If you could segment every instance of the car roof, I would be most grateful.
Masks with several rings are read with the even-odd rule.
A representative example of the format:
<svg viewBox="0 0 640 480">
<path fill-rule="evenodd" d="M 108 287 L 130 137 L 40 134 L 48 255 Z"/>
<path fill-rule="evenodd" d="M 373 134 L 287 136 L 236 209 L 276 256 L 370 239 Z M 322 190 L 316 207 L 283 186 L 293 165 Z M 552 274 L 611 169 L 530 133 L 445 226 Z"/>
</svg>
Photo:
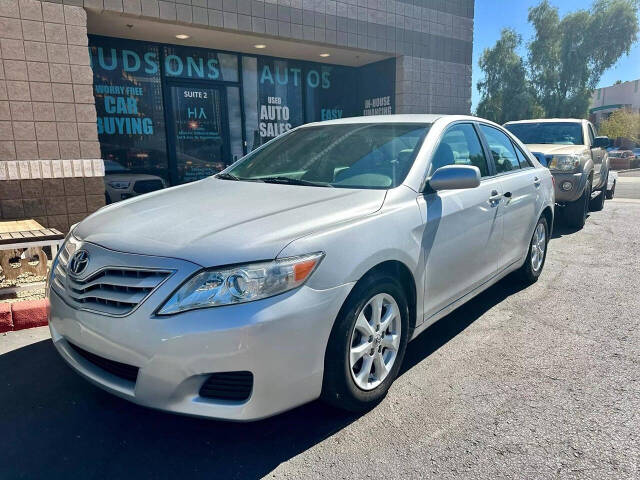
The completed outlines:
<svg viewBox="0 0 640 480">
<path fill-rule="evenodd" d="M 512 121 L 506 122 L 505 125 L 510 124 L 538 123 L 554 123 L 558 122 L 571 123 L 584 123 L 588 121 L 584 119 L 568 118 L 549 118 L 547 119 L 532 119 Z"/>
<path fill-rule="evenodd" d="M 462 120 L 482 121 L 489 123 L 494 123 L 484 119 L 467 115 L 430 114 L 394 114 L 392 115 L 380 115 L 352 117 L 309 123 L 302 126 L 305 127 L 323 125 L 356 124 L 375 123 L 427 123 L 431 124 L 441 119 L 445 119 L 449 121 Z"/>
</svg>

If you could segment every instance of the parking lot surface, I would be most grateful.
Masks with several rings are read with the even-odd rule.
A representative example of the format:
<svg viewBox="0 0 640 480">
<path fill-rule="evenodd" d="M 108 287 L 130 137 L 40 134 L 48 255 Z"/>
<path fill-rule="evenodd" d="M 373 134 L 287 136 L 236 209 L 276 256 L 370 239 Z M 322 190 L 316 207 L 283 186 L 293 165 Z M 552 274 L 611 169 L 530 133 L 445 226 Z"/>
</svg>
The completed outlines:
<svg viewBox="0 0 640 480">
<path fill-rule="evenodd" d="M 44 330 L 10 333 L 0 338 L 0 478 L 261 478 L 474 478 L 553 478 L 604 479 L 639 478 L 640 450 L 640 200 L 607 201 L 603 211 L 591 214 L 584 229 L 576 233 L 557 225 L 544 271 L 538 283 L 525 289 L 509 277 L 427 330 L 409 346 L 402 373 L 383 402 L 371 412 L 359 417 L 334 410 L 316 402 L 259 423 L 237 424 L 176 416 L 139 407 L 97 389 L 72 372 L 57 355 Z"/>
<path fill-rule="evenodd" d="M 615 196 L 618 198 L 623 198 L 640 199 L 640 170 L 634 170 L 619 174 L 617 182 Z"/>
</svg>

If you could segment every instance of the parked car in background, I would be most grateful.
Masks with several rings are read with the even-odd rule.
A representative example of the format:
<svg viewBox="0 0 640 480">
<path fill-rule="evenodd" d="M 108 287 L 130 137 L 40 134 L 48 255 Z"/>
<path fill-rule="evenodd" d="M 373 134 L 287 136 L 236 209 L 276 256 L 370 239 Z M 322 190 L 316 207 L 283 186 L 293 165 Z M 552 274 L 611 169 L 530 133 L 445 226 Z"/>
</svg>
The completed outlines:
<svg viewBox="0 0 640 480">
<path fill-rule="evenodd" d="M 635 164 L 636 156 L 632 150 L 627 150 L 617 149 L 609 152 L 609 154 L 611 169 L 616 170 L 624 170 L 634 168 Z"/>
<path fill-rule="evenodd" d="M 634 154 L 636 158 L 636 159 L 640 159 L 640 148 L 636 148 L 632 149 L 632 151 Z"/>
<path fill-rule="evenodd" d="M 134 173 L 113 160 L 105 160 L 105 196 L 107 204 L 127 199 L 139 195 L 166 188 L 166 182 L 161 177 L 153 175 Z"/>
<path fill-rule="evenodd" d="M 589 121 L 581 119 L 535 119 L 509 122 L 504 126 L 526 144 L 538 159 L 549 168 L 555 179 L 556 202 L 563 207 L 566 220 L 569 225 L 578 228 L 583 228 L 589 209 L 596 211 L 603 208 L 608 186 L 609 162 L 606 148 L 610 143 L 608 137 L 596 137 L 595 129 Z"/>
<path fill-rule="evenodd" d="M 50 280 L 50 329 L 57 351 L 77 372 L 106 390 L 139 404 L 180 413 L 237 420 L 251 420 L 269 416 L 320 397 L 333 405 L 355 411 L 368 410 L 383 398 L 401 368 L 406 345 L 427 327 L 513 271 L 528 283 L 535 282 L 543 270 L 553 223 L 554 201 L 552 175 L 515 137 L 496 124 L 470 116 L 394 115 L 343 119 L 300 126 L 263 145 L 216 176 L 105 207 L 73 228 L 53 265 Z"/>
</svg>

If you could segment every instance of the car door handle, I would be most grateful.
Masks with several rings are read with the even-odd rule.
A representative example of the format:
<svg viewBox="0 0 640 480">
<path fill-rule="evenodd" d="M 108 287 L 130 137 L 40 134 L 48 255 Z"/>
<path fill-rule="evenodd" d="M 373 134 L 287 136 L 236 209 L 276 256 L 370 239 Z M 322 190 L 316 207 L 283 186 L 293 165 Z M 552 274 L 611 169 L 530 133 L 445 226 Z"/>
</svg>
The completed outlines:
<svg viewBox="0 0 640 480">
<path fill-rule="evenodd" d="M 497 204 L 501 200 L 502 196 L 497 190 L 494 190 L 491 192 L 491 196 L 489 198 L 489 202 L 492 204 Z"/>
<path fill-rule="evenodd" d="M 540 178 L 536 176 L 535 178 L 534 176 L 534 185 L 537 187 L 539 187 L 541 183 L 541 182 Z"/>
</svg>

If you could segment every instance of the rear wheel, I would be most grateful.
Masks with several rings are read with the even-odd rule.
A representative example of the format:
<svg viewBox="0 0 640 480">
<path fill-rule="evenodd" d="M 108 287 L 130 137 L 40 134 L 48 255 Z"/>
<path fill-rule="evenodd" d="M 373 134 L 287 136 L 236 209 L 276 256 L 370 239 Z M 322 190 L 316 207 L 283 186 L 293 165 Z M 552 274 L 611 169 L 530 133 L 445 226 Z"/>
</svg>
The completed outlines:
<svg viewBox="0 0 640 480">
<path fill-rule="evenodd" d="M 530 242 L 527 258 L 522 266 L 518 271 L 518 274 L 523 281 L 530 284 L 535 283 L 542 272 L 546 258 L 549 227 L 546 219 L 543 215 L 538 221 Z"/>
<path fill-rule="evenodd" d="M 614 198 L 616 183 L 617 183 L 615 179 L 611 189 L 610 190 L 606 190 L 606 198 L 608 199 L 612 199 Z"/>
<path fill-rule="evenodd" d="M 323 400 L 339 408 L 357 412 L 369 410 L 382 400 L 398 374 L 404 355 L 408 339 L 409 324 L 408 320 L 409 312 L 405 294 L 401 286 L 395 279 L 380 275 L 374 275 L 357 284 L 342 308 L 331 333 L 325 356 L 325 366 L 322 396 Z"/>
<path fill-rule="evenodd" d="M 580 198 L 575 201 L 568 204 L 565 208 L 565 218 L 568 225 L 575 228 L 580 229 L 584 227 L 589 209 L 589 205 L 591 193 L 591 183 L 589 180 Z"/>
</svg>

